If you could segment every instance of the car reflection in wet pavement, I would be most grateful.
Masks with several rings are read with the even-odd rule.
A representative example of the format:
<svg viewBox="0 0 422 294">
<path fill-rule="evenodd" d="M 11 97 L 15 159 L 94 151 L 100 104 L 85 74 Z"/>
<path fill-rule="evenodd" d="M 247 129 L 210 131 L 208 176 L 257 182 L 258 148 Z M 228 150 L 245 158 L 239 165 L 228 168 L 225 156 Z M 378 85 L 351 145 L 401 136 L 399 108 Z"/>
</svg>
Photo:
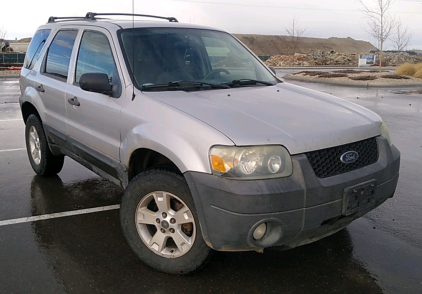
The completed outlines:
<svg viewBox="0 0 422 294">
<path fill-rule="evenodd" d="M 261 293 L 279 293 L 284 291 L 294 293 L 306 293 L 310 290 L 325 292 L 383 293 L 365 268 L 353 258 L 353 246 L 348 231 L 344 230 L 333 236 L 311 245 L 301 247 L 294 250 L 281 252 L 276 249 L 268 250 L 263 254 L 253 252 L 237 253 L 224 253 L 216 252 L 207 267 L 198 274 L 190 276 L 173 276 L 161 273 L 151 269 L 140 262 L 128 246 L 120 231 L 118 211 L 100 213 L 31 223 L 37 245 L 50 270 L 54 269 L 55 278 L 64 292 L 82 293 L 87 292 L 131 293 L 138 288 L 144 293 L 172 293 L 177 288 L 177 293 L 194 293 L 209 291 L 246 293 L 250 292 Z M 110 205 L 121 197 L 121 191 L 106 181 L 95 179 L 67 185 L 63 184 L 59 177 L 48 179 L 35 176 L 31 184 L 31 195 L 33 215 L 38 215 L 88 206 L 86 201 L 95 201 L 97 205 Z"/>
</svg>

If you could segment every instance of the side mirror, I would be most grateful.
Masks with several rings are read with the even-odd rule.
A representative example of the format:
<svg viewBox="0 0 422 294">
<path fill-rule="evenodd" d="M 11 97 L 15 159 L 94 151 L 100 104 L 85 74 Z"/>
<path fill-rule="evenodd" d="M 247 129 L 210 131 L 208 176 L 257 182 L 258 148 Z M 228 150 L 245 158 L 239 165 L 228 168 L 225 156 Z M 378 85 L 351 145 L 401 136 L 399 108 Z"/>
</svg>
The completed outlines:
<svg viewBox="0 0 422 294">
<path fill-rule="evenodd" d="M 86 73 L 81 76 L 79 80 L 79 84 L 82 90 L 89 91 L 103 94 L 110 95 L 112 94 L 112 85 L 110 85 L 109 80 L 107 74 L 101 73 Z"/>
<path fill-rule="evenodd" d="M 275 76 L 277 74 L 275 68 L 271 66 L 269 66 L 269 68 L 274 74 Z"/>
</svg>

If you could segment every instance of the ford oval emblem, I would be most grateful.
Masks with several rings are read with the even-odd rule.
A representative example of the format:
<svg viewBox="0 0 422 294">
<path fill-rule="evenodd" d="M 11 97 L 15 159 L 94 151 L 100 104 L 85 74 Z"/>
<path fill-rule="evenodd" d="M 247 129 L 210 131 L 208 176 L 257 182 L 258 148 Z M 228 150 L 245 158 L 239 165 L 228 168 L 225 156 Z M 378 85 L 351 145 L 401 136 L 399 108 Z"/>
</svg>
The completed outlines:
<svg viewBox="0 0 422 294">
<path fill-rule="evenodd" d="M 358 153 L 354 151 L 348 151 L 343 154 L 342 154 L 340 158 L 341 162 L 342 162 L 346 164 L 350 164 L 351 163 L 356 162 L 359 157 Z"/>
</svg>

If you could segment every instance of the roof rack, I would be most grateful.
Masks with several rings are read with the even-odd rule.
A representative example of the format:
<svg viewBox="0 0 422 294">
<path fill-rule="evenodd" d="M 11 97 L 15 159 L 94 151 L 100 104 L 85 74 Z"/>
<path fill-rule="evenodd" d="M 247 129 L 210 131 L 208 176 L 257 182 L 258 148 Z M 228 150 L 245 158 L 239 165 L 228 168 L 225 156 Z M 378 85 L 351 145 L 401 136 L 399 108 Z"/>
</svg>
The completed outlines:
<svg viewBox="0 0 422 294">
<path fill-rule="evenodd" d="M 151 15 L 139 14 L 120 13 L 97 13 L 89 12 L 86 14 L 86 18 L 88 18 L 92 20 L 93 20 L 97 19 L 94 17 L 99 16 L 110 16 L 114 15 L 121 16 L 134 16 L 147 17 L 161 19 L 165 19 L 169 21 L 170 22 L 178 22 L 178 20 L 174 17 L 167 17 Z"/>
<path fill-rule="evenodd" d="M 119 13 L 98 13 L 88 12 L 85 17 L 52 17 L 54 16 L 49 17 L 48 22 L 49 23 L 53 23 L 57 21 L 55 20 L 62 20 L 66 21 L 66 20 L 70 21 L 77 20 L 97 20 L 96 16 L 137 16 L 154 18 L 161 19 L 165 19 L 169 21 L 170 22 L 178 22 L 178 20 L 174 17 L 166 17 L 150 15 L 139 14 Z"/>
</svg>

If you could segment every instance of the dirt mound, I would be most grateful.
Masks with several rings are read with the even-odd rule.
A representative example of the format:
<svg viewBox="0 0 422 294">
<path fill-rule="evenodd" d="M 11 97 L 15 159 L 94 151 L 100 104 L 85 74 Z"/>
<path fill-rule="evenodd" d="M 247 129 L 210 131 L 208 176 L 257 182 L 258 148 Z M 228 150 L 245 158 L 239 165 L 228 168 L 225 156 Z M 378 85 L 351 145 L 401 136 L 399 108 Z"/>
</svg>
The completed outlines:
<svg viewBox="0 0 422 294">
<path fill-rule="evenodd" d="M 366 41 L 356 40 L 352 38 L 336 38 L 332 37 L 327 39 L 318 38 L 300 37 L 295 54 L 296 53 L 302 53 L 307 54 L 318 51 L 332 51 L 351 54 L 352 53 L 357 54 L 377 49 L 372 44 Z M 237 34 L 234 34 L 237 38 L 251 49 L 256 55 L 291 55 L 292 42 L 288 36 L 274 35 Z"/>
<path fill-rule="evenodd" d="M 285 66 L 289 67 L 294 66 L 315 66 L 316 64 L 313 58 L 309 56 L 302 54 L 295 54 L 294 56 L 280 55 L 276 55 L 271 57 L 267 60 L 265 62 L 267 65 L 272 66 L 276 66 L 280 67 Z"/>
<path fill-rule="evenodd" d="M 29 42 L 33 39 L 29 37 L 27 38 L 23 38 L 15 42 L 20 43 L 31 43 Z"/>
</svg>

